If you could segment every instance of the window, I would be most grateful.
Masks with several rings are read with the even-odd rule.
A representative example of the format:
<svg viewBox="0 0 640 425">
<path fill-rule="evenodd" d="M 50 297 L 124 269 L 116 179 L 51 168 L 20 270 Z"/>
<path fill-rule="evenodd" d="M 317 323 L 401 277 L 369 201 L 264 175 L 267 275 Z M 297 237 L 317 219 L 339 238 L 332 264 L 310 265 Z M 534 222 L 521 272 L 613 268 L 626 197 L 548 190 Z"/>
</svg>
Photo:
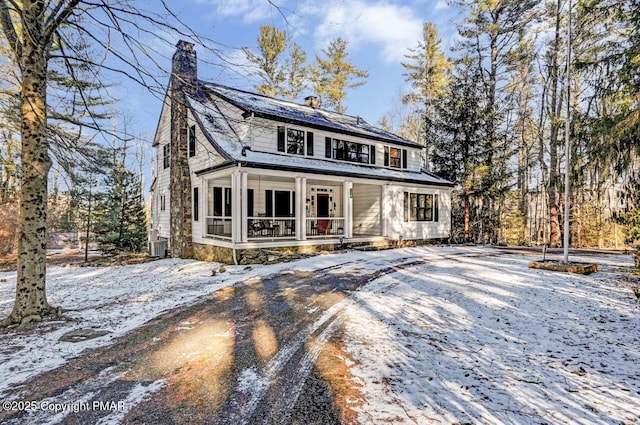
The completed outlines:
<svg viewBox="0 0 640 425">
<path fill-rule="evenodd" d="M 189 157 L 191 157 L 195 156 L 196 152 L 196 136 L 195 125 L 189 127 L 189 138 L 188 143 Z"/>
<path fill-rule="evenodd" d="M 326 150 L 326 157 L 339 160 L 353 162 L 368 164 L 375 162 L 373 152 L 375 150 L 375 146 L 353 142 L 346 141 L 327 137 L 326 140 L 327 145 Z"/>
<path fill-rule="evenodd" d="M 281 126 L 277 128 L 277 150 L 280 152 L 285 152 L 289 154 L 301 155 L 305 155 L 305 136 L 306 138 L 306 154 L 313 157 L 313 134 L 314 133 L 292 128 L 286 128 Z"/>
<path fill-rule="evenodd" d="M 406 149 L 395 148 L 389 146 L 385 146 L 384 151 L 384 165 L 389 167 L 396 168 L 407 168 L 407 164 L 408 154 Z"/>
<path fill-rule="evenodd" d="M 300 130 L 291 129 L 287 129 L 287 145 L 286 149 L 287 153 L 300 155 L 304 155 L 304 131 Z"/>
<path fill-rule="evenodd" d="M 438 208 L 439 198 L 437 194 L 418 194 L 405 192 L 404 195 L 405 217 L 405 221 L 432 221 L 437 222 L 439 219 Z"/>
<path fill-rule="evenodd" d="M 163 147 L 163 168 L 165 169 L 169 168 L 170 164 L 170 145 L 166 143 Z"/>
<path fill-rule="evenodd" d="M 294 211 L 295 199 L 295 192 L 286 190 L 265 190 L 265 208 L 266 216 L 271 217 L 293 217 L 295 213 Z"/>
<path fill-rule="evenodd" d="M 198 221 L 199 219 L 199 189 L 200 188 L 196 187 L 193 190 L 193 209 L 192 213 L 193 217 L 193 221 Z"/>
<path fill-rule="evenodd" d="M 165 211 L 166 209 L 166 196 L 164 195 L 160 195 L 159 204 L 160 202 L 160 211 Z"/>
<path fill-rule="evenodd" d="M 213 187 L 213 217 L 231 217 L 232 209 L 231 188 L 225 187 Z"/>
</svg>

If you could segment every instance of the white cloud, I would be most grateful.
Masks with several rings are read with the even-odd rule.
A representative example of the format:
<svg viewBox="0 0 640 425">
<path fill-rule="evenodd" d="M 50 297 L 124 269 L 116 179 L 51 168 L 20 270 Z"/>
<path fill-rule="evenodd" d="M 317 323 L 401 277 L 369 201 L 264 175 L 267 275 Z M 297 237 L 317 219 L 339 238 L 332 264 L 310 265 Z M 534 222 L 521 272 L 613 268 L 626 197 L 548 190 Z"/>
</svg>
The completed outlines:
<svg viewBox="0 0 640 425">
<path fill-rule="evenodd" d="M 449 8 L 447 1 L 443 0 L 439 0 L 434 7 L 435 12 L 436 11 L 439 11 L 444 10 Z"/>
<path fill-rule="evenodd" d="M 367 45 L 380 45 L 380 54 L 386 62 L 397 62 L 404 59 L 403 55 L 407 52 L 407 48 L 414 47 L 419 40 L 422 28 L 422 20 L 412 8 L 404 6 L 393 5 L 385 2 L 379 2 L 371 4 L 361 0 L 356 0 L 332 5 L 325 9 L 325 14 L 315 32 L 316 42 L 323 48 L 327 45 L 328 41 L 340 36 L 349 42 L 351 48 Z"/>
<path fill-rule="evenodd" d="M 209 4 L 213 6 L 216 6 L 217 14 L 221 16 L 242 16 L 244 22 L 249 23 L 258 22 L 264 19 L 271 17 L 276 13 L 278 13 L 275 7 L 270 4 L 270 2 L 263 0 L 196 0 L 197 3 Z"/>
</svg>

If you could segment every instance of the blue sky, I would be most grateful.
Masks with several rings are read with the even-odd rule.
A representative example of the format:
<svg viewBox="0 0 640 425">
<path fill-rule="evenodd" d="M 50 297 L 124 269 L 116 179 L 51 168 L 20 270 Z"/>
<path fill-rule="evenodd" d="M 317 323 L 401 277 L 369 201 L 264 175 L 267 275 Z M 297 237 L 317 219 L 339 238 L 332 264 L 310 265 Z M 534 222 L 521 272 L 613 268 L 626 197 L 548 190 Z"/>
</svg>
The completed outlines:
<svg viewBox="0 0 640 425">
<path fill-rule="evenodd" d="M 280 7 L 275 9 L 267 0 L 170 0 L 166 3 L 194 30 L 217 43 L 211 46 L 221 51 L 228 64 L 202 48 L 198 50 L 200 78 L 252 91 L 256 81 L 249 74 L 241 47 L 255 48 L 260 25 L 271 25 L 287 31 L 293 40 L 302 46 L 307 53 L 309 62 L 327 46 L 330 40 L 341 37 L 349 42 L 349 52 L 353 62 L 358 68 L 366 70 L 370 73 L 365 85 L 349 92 L 345 103 L 348 114 L 357 115 L 374 124 L 397 104 L 401 92 L 406 89 L 401 65 L 408 48 L 416 46 L 420 38 L 423 22 L 431 21 L 437 26 L 445 48 L 449 48 L 456 33 L 451 21 L 462 19 L 444 0 L 329 0 L 325 2 L 314 0 L 271 0 Z M 115 95 L 123 100 L 120 108 L 132 119 L 132 125 L 148 137 L 153 137 L 162 100 L 146 93 L 144 89 L 124 83 L 114 89 Z M 167 34 L 170 43 L 157 47 L 158 63 L 165 68 L 159 79 L 166 82 L 170 68 L 170 58 L 178 35 Z M 304 95 L 313 94 L 310 88 Z"/>
</svg>

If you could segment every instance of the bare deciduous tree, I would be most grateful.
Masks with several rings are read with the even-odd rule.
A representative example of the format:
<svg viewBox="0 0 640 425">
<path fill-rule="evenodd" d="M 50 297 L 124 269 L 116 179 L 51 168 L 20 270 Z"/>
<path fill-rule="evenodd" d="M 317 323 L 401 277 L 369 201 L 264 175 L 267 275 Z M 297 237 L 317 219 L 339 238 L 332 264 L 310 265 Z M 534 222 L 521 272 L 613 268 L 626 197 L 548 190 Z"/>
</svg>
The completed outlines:
<svg viewBox="0 0 640 425">
<path fill-rule="evenodd" d="M 159 95 L 165 91 L 158 77 L 160 67 L 156 61 L 162 55 L 151 47 L 150 39 L 168 43 L 162 36 L 167 34 L 191 40 L 204 47 L 214 45 L 211 41 L 201 39 L 168 8 L 164 0 L 154 4 L 160 11 L 144 10 L 128 1 L 118 0 L 61 0 L 57 1 L 29 0 L 22 1 L 0 0 L 0 27 L 18 68 L 21 178 L 19 216 L 19 233 L 16 298 L 12 313 L 1 323 L 5 326 L 41 320 L 43 316 L 57 311 L 48 304 L 46 293 L 46 247 L 47 181 L 52 162 L 52 140 L 66 141 L 68 135 L 55 134 L 50 125 L 50 118 L 64 120 L 79 127 L 102 131 L 99 119 L 91 110 L 100 99 L 92 95 L 92 84 L 73 87 L 80 90 L 69 90 L 77 96 L 72 103 L 79 111 L 90 111 L 81 119 L 75 114 L 67 114 L 48 108 L 48 84 L 51 78 L 50 67 L 54 62 L 58 64 L 56 70 L 68 81 L 79 83 L 78 70 L 95 75 L 97 81 L 99 72 L 112 72 L 137 82 Z M 85 54 L 92 47 L 98 54 Z M 62 91 L 54 94 L 64 98 L 66 94 Z M 57 131 L 64 131 L 66 127 L 58 127 Z"/>
</svg>

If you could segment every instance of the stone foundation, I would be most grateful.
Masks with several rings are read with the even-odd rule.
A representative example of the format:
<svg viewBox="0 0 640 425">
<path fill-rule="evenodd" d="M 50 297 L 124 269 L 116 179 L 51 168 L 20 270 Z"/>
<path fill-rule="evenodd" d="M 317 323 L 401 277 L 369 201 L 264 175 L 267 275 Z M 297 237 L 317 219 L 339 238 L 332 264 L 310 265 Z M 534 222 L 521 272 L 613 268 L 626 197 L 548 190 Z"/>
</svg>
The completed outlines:
<svg viewBox="0 0 640 425">
<path fill-rule="evenodd" d="M 232 249 L 205 244 L 193 243 L 193 258 L 197 260 L 211 262 L 218 262 L 228 264 L 233 264 L 233 254 Z"/>
<path fill-rule="evenodd" d="M 243 265 L 256 264 L 273 264 L 291 261 L 337 250 L 346 249 L 353 249 L 365 251 L 381 250 L 405 247 L 409 247 L 433 244 L 438 244 L 438 240 L 409 240 L 405 241 L 391 240 L 385 240 L 366 243 L 331 243 L 319 245 L 270 248 L 236 249 L 236 258 L 239 264 Z M 210 245 L 193 243 L 193 258 L 200 261 L 217 262 L 228 264 L 234 264 L 232 249 Z"/>
</svg>

